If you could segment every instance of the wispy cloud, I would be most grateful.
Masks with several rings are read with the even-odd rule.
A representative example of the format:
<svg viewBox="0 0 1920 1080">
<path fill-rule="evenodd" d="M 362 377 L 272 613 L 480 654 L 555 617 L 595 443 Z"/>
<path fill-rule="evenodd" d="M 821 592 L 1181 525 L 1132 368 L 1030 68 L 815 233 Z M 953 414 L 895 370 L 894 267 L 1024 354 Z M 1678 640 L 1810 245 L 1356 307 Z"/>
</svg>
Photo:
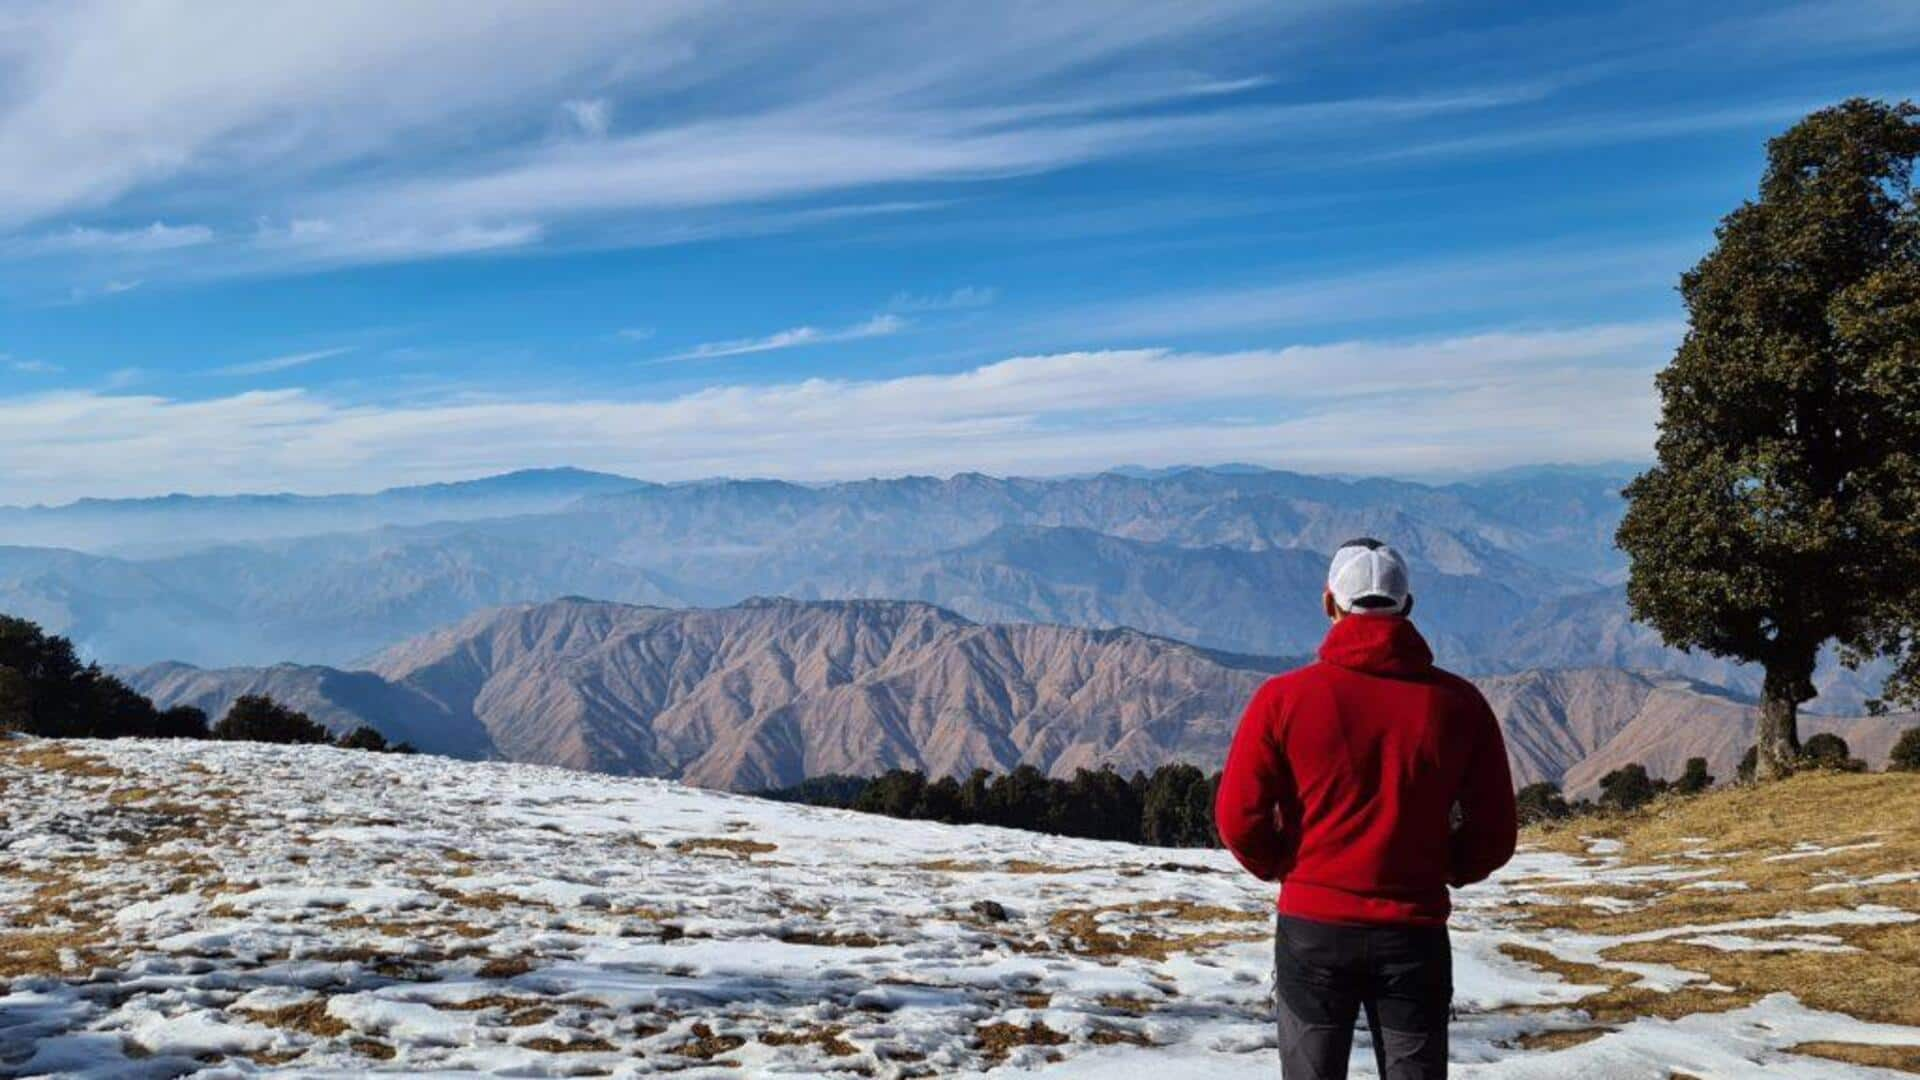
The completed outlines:
<svg viewBox="0 0 1920 1080">
<path fill-rule="evenodd" d="M 1601 461 L 1643 457 L 1650 449 L 1658 409 L 1651 377 L 1681 335 L 1676 323 L 1640 323 L 1397 341 L 1358 340 L 1338 344 L 1223 353 L 1128 349 L 1018 357 L 950 373 L 875 379 L 799 379 L 763 385 L 716 386 L 666 399 L 517 397 L 387 405 L 346 403 L 303 390 L 258 391 L 208 400 L 93 392 L 0 398 L 0 449 L 16 499 L 182 490 L 339 490 L 487 472 L 553 459 L 668 479 L 730 474 L 816 479 L 973 468 L 1024 474 L 1097 468 L 1125 460 L 1160 465 L 1199 460 L 1245 460 L 1317 470 L 1421 473 L 1537 462 L 1547 446 L 1558 461 Z"/>
<path fill-rule="evenodd" d="M 31 250 L 42 253 L 152 253 L 198 246 L 212 242 L 216 236 L 210 227 L 198 224 L 172 225 L 157 220 L 146 227 L 118 229 L 73 226 L 63 231 L 46 234 L 25 245 Z"/>
<path fill-rule="evenodd" d="M 287 354 L 257 361 L 235 364 L 210 370 L 206 374 L 220 376 L 245 376 L 280 372 L 297 368 L 351 352 L 352 346 L 344 346 Z"/>
<path fill-rule="evenodd" d="M 60 373 L 64 369 L 59 365 L 45 360 L 26 358 L 13 358 L 0 353 L 0 365 L 16 373 L 41 375 Z"/>
<path fill-rule="evenodd" d="M 957 288 L 946 294 L 916 294 L 905 292 L 896 292 L 887 305 L 888 310 L 903 313 L 921 313 L 980 308 L 993 304 L 998 297 L 995 288 L 966 286 Z"/>
<path fill-rule="evenodd" d="M 605 137 L 611 127 L 613 111 L 612 103 L 606 98 L 568 100 L 562 104 L 562 112 L 579 132 L 593 138 Z"/>
<path fill-rule="evenodd" d="M 615 336 L 623 341 L 638 342 L 650 340 L 655 337 L 657 332 L 655 327 L 628 327 L 616 331 Z"/>
<path fill-rule="evenodd" d="M 899 333 L 910 325 L 909 321 L 894 314 L 880 314 L 860 323 L 837 329 L 823 329 L 808 325 L 794 327 L 763 336 L 704 343 L 685 351 L 662 357 L 659 362 L 713 359 L 885 336 Z"/>
</svg>

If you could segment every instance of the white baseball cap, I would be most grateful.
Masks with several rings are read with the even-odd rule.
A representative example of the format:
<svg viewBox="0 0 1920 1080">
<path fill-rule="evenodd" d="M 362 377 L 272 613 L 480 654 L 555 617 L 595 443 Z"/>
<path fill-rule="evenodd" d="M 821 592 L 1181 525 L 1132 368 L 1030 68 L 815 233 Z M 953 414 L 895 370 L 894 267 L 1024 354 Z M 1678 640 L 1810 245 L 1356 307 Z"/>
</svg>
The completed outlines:
<svg viewBox="0 0 1920 1080">
<path fill-rule="evenodd" d="M 1328 574 L 1327 588 L 1342 611 L 1376 614 L 1401 614 L 1407 611 L 1410 594 L 1408 566 L 1399 553 L 1379 540 L 1363 537 L 1344 542 L 1334 553 Z"/>
</svg>

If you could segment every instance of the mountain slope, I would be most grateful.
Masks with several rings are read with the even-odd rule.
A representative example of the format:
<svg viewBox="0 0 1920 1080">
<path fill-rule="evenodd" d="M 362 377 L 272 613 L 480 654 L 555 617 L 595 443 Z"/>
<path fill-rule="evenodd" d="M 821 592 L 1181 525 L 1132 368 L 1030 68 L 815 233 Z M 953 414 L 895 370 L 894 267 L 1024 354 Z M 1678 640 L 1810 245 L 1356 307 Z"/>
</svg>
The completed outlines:
<svg viewBox="0 0 1920 1080">
<path fill-rule="evenodd" d="M 338 736 L 364 724 L 376 728 L 391 740 L 409 742 L 422 751 L 456 757 L 477 758 L 496 756 L 485 728 L 466 717 L 448 712 L 431 698 L 367 672 L 288 664 L 262 668 L 202 669 L 176 662 L 117 672 L 134 689 L 156 701 L 197 707 L 217 721 L 240 695 L 264 694 L 307 714 Z"/>
<path fill-rule="evenodd" d="M 1129 772 L 1183 759 L 1217 769 L 1244 704 L 1263 679 L 1300 661 L 1211 651 L 1131 630 L 1088 630 L 1055 625 L 975 623 L 942 608 L 915 602 L 758 600 L 720 609 L 666 609 L 569 599 L 492 610 L 388 650 L 364 673 L 287 665 L 216 672 L 165 664 L 132 673 L 131 682 L 162 705 L 189 702 L 217 714 L 238 693 L 270 692 L 308 710 L 339 731 L 365 721 L 391 736 L 457 756 L 492 757 L 624 774 L 679 777 L 706 786 L 762 790 L 829 773 L 870 775 L 896 766 L 952 775 L 1031 764 L 1056 776 L 1109 764 Z M 1589 794 L 1610 768 L 1638 761 L 1658 776 L 1677 776 L 1687 756 L 1705 756 L 1716 775 L 1728 778 L 1752 737 L 1755 709 L 1744 700 L 1676 676 L 1611 669 L 1537 670 L 1476 679 L 1503 723 L 1517 783 L 1563 781 L 1571 795 Z M 1912 716 L 1850 719 L 1808 717 L 1803 731 L 1839 730 L 1859 755 L 1879 764 Z"/>
<path fill-rule="evenodd" d="M 877 601 L 801 603 L 766 599 L 723 609 L 665 610 L 572 599 L 493 611 L 388 651 L 372 665 L 381 677 L 431 698 L 451 716 L 470 716 L 485 726 L 497 751 L 511 759 L 622 773 L 677 776 L 702 785 L 753 789 L 780 786 L 825 773 L 870 773 L 901 766 L 944 775 L 1030 764 L 1057 775 L 1109 763 L 1128 771 L 1184 757 L 1210 761 L 1224 745 L 1245 701 L 1274 663 L 1249 667 L 1188 645 L 1127 630 L 1095 631 L 1047 625 L 981 625 L 925 604 Z"/>
</svg>

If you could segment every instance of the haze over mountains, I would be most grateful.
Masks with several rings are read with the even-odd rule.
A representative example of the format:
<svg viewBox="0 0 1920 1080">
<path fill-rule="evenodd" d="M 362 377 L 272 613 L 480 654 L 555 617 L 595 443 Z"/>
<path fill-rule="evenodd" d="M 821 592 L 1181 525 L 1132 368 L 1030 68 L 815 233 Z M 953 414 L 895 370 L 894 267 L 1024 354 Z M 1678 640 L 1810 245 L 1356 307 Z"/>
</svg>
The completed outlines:
<svg viewBox="0 0 1920 1080">
<path fill-rule="evenodd" d="M 828 773 L 871 775 L 895 766 L 956 775 L 1030 764 L 1056 776 L 1108 764 L 1127 772 L 1181 759 L 1217 769 L 1246 700 L 1263 679 L 1300 661 L 1219 653 L 1130 630 L 1092 630 L 1040 624 L 981 625 L 934 606 L 914 602 L 754 600 L 724 609 L 659 609 L 571 598 L 486 612 L 387 651 L 364 673 L 292 665 L 212 672 L 168 663 L 129 673 L 130 683 L 162 705 L 193 704 L 216 714 L 241 693 L 270 693 L 342 732 L 362 722 L 436 752 L 680 779 L 707 786 L 757 790 Z M 1588 793 L 1607 769 L 1638 760 L 1660 775 L 1676 775 L 1687 756 L 1704 755 L 1719 776 L 1729 776 L 1752 737 L 1753 707 L 1686 681 L 1604 668 L 1497 676 L 1480 679 L 1507 732 L 1517 781 L 1562 780 L 1574 794 Z M 1861 755 L 1880 762 L 1912 716 L 1841 721 L 1819 716 L 1805 730 L 1839 730 Z"/>
<path fill-rule="evenodd" d="M 1627 619 L 1619 583 L 1625 568 L 1611 541 L 1627 469 L 1529 469 L 1453 485 L 1323 478 L 1249 467 L 1117 472 L 1073 478 L 915 477 L 813 486 L 758 480 L 662 485 L 576 470 L 552 470 L 358 496 L 89 501 L 65 507 L 1 510 L 0 607 L 73 637 L 89 655 L 122 665 L 177 660 L 210 667 L 281 662 L 357 665 L 385 647 L 491 607 L 571 596 L 669 606 L 726 606 L 752 596 L 923 599 L 979 621 L 1038 621 L 1090 627 L 1124 626 L 1236 652 L 1298 656 L 1311 650 L 1324 628 L 1314 606 L 1326 551 L 1355 534 L 1382 535 L 1408 553 L 1418 569 L 1419 618 L 1446 664 L 1481 674 L 1561 666 L 1664 669 L 1749 693 L 1756 674 L 1712 658 L 1677 654 Z M 1829 665 L 1818 709 L 1854 711 L 1875 684 Z"/>
</svg>

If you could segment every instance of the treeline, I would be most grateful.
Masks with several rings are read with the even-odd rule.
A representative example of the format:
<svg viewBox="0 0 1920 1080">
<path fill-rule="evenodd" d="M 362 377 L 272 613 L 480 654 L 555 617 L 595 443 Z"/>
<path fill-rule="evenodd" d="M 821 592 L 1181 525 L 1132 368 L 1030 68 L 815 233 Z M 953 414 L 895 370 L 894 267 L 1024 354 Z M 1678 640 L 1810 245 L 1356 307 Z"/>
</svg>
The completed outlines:
<svg viewBox="0 0 1920 1080">
<path fill-rule="evenodd" d="M 414 749 L 406 743 L 391 744 L 377 731 L 365 725 L 338 739 L 307 715 L 262 695 L 245 695 L 235 700 L 222 718 L 211 724 L 205 711 L 186 705 L 163 710 L 94 663 L 82 663 L 69 638 L 46 634 L 36 623 L 0 614 L 0 731 L 59 738 L 185 738 L 335 745 L 352 749 L 409 753 Z"/>
<path fill-rule="evenodd" d="M 1174 847 L 1217 847 L 1212 806 L 1220 778 L 1189 764 L 1173 764 L 1125 776 L 1111 768 L 1080 770 L 1069 780 L 1055 779 L 1026 764 L 998 776 L 980 768 L 966 778 L 942 777 L 931 781 L 920 771 L 894 770 L 873 778 L 830 776 L 810 779 L 796 786 L 762 793 L 770 798 L 950 824 L 985 824 L 1066 836 Z"/>
<path fill-rule="evenodd" d="M 1634 811 L 1664 796 L 1687 797 L 1708 791 L 1716 782 L 1704 757 L 1688 758 L 1680 776 L 1671 780 L 1652 777 L 1643 765 L 1636 763 L 1611 771 L 1601 778 L 1598 799 L 1566 800 L 1557 784 L 1542 781 L 1521 788 L 1516 798 L 1523 825 L 1598 813 L 1622 813 Z M 1798 767 L 1803 771 L 1866 772 L 1867 762 L 1854 756 L 1844 738 L 1831 733 L 1819 733 L 1809 738 L 1801 748 Z M 1888 772 L 1920 772 L 1920 725 L 1906 730 L 1894 745 L 1887 767 Z M 1754 781 L 1758 752 L 1751 747 L 1737 767 L 1737 780 L 1744 784 Z"/>
</svg>

